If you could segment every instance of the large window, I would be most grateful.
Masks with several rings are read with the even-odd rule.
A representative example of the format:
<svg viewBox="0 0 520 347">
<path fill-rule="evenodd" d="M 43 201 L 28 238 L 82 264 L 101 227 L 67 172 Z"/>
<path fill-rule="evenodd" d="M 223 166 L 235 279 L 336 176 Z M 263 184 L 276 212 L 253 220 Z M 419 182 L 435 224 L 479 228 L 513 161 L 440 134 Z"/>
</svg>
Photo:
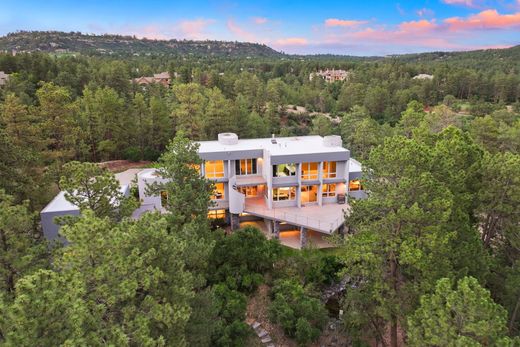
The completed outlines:
<svg viewBox="0 0 520 347">
<path fill-rule="evenodd" d="M 212 200 L 221 200 L 225 199 L 224 184 L 225 183 L 217 183 L 215 184 L 214 185 L 215 190 L 214 188 L 213 194 L 211 197 Z"/>
<path fill-rule="evenodd" d="M 212 210 L 208 211 L 208 218 L 211 219 L 225 219 L 226 215 L 226 210 L 222 209 L 218 210 Z"/>
<path fill-rule="evenodd" d="M 282 187 L 278 188 L 274 188 L 273 191 L 273 201 L 280 201 L 295 200 L 296 198 L 296 187 Z"/>
<path fill-rule="evenodd" d="M 237 175 L 252 175 L 257 174 L 257 159 L 241 159 L 243 160 L 239 160 L 235 161 L 236 176 Z"/>
<path fill-rule="evenodd" d="M 302 163 L 302 180 L 318 180 L 318 173 L 319 163 L 315 162 L 309 162 L 307 163 Z"/>
<path fill-rule="evenodd" d="M 238 191 L 243 194 L 247 197 L 256 197 L 258 194 L 258 190 L 257 186 L 251 186 L 249 187 L 239 187 Z"/>
<path fill-rule="evenodd" d="M 296 174 L 296 164 L 283 164 L 273 165 L 273 177 L 282 177 L 295 176 Z"/>
<path fill-rule="evenodd" d="M 336 162 L 324 162 L 323 165 L 323 178 L 335 178 L 336 176 Z"/>
<path fill-rule="evenodd" d="M 215 161 L 206 161 L 205 164 L 205 174 L 207 178 L 220 178 L 224 177 L 224 162 L 221 160 L 217 160 Z"/>
<path fill-rule="evenodd" d="M 322 196 L 325 197 L 335 197 L 336 195 L 336 184 L 323 184 L 322 189 Z"/>
<path fill-rule="evenodd" d="M 356 179 L 357 180 L 350 180 L 349 185 L 349 191 L 357 191 L 362 190 L 362 188 L 360 180 Z"/>
</svg>

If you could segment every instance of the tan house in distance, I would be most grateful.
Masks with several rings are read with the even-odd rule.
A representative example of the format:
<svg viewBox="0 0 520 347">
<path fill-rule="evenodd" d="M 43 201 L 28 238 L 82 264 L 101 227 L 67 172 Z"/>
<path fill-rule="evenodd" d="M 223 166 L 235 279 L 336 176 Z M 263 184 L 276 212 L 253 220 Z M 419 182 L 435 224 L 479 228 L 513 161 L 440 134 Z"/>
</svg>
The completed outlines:
<svg viewBox="0 0 520 347">
<path fill-rule="evenodd" d="M 2 86 L 6 84 L 9 79 L 9 75 L 4 72 L 5 71 L 0 71 L 0 86 Z"/>
<path fill-rule="evenodd" d="M 161 84 L 166 87 L 169 87 L 171 83 L 171 80 L 169 72 L 162 72 L 158 74 L 155 74 L 151 77 L 147 77 L 145 76 L 132 79 L 131 82 L 140 85 L 150 85 L 148 84 L 156 83 Z"/>
<path fill-rule="evenodd" d="M 343 70 L 339 70 L 331 69 L 333 70 L 326 69 L 328 70 L 321 70 L 317 72 L 311 73 L 309 76 L 309 80 L 313 81 L 314 77 L 319 77 L 323 79 L 328 83 L 332 83 L 338 81 L 343 81 L 348 80 L 351 74 L 351 72 Z"/>
</svg>

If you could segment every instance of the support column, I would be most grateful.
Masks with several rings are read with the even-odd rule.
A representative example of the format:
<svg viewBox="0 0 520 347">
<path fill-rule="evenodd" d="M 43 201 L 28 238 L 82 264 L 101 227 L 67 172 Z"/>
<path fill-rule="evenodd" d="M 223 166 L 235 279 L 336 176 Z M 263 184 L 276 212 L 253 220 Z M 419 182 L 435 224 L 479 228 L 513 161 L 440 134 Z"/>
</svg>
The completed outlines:
<svg viewBox="0 0 520 347">
<path fill-rule="evenodd" d="M 300 248 L 302 249 L 306 247 L 307 243 L 307 229 L 303 227 L 300 227 Z"/>
<path fill-rule="evenodd" d="M 339 236 L 343 239 L 345 237 L 346 231 L 346 226 L 347 225 L 343 224 L 338 228 L 338 232 Z"/>
<path fill-rule="evenodd" d="M 280 222 L 278 221 L 273 221 L 273 236 L 275 239 L 279 239 L 280 237 Z"/>
<path fill-rule="evenodd" d="M 236 230 L 240 228 L 239 215 L 237 214 L 230 213 L 231 223 L 230 222 L 232 231 Z"/>
</svg>

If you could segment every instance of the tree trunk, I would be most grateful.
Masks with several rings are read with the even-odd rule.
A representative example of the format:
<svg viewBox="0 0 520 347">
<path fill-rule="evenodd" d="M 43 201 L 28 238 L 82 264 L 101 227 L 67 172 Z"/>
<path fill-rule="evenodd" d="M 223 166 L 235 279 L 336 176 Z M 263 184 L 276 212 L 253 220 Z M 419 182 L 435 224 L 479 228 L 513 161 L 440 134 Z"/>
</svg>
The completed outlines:
<svg viewBox="0 0 520 347">
<path fill-rule="evenodd" d="M 391 319 L 391 326 L 390 330 L 391 343 L 391 347 L 398 347 L 398 326 L 397 322 L 398 320 L 396 314 L 392 312 Z M 398 290 L 398 281 L 397 266 L 397 262 L 394 255 L 392 254 L 390 261 L 392 284 L 393 289 L 396 294 Z"/>
<path fill-rule="evenodd" d="M 514 323 L 516 321 L 516 317 L 520 308 L 520 295 L 517 299 L 517 301 L 514 309 L 512 313 L 511 312 L 511 316 L 509 324 L 509 331 L 511 335 L 513 333 Z"/>
</svg>

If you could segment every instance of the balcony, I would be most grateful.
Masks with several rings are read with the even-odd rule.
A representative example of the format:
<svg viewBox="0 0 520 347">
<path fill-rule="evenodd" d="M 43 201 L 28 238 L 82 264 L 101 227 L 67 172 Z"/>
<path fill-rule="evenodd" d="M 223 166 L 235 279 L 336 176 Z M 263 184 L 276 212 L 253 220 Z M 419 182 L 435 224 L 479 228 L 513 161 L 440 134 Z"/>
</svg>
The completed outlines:
<svg viewBox="0 0 520 347">
<path fill-rule="evenodd" d="M 242 175 L 244 176 L 237 175 L 236 178 L 236 185 L 240 187 L 249 186 L 261 185 L 266 184 L 266 182 L 265 178 L 261 175 Z"/>
<path fill-rule="evenodd" d="M 282 222 L 316 231 L 327 234 L 331 234 L 339 228 L 344 222 L 344 213 L 349 210 L 349 205 L 342 205 L 334 203 L 321 206 L 316 205 L 312 206 L 299 207 L 288 207 L 268 209 L 266 205 L 263 196 L 259 198 L 247 199 L 245 202 L 244 212 L 261 217 Z"/>
</svg>

